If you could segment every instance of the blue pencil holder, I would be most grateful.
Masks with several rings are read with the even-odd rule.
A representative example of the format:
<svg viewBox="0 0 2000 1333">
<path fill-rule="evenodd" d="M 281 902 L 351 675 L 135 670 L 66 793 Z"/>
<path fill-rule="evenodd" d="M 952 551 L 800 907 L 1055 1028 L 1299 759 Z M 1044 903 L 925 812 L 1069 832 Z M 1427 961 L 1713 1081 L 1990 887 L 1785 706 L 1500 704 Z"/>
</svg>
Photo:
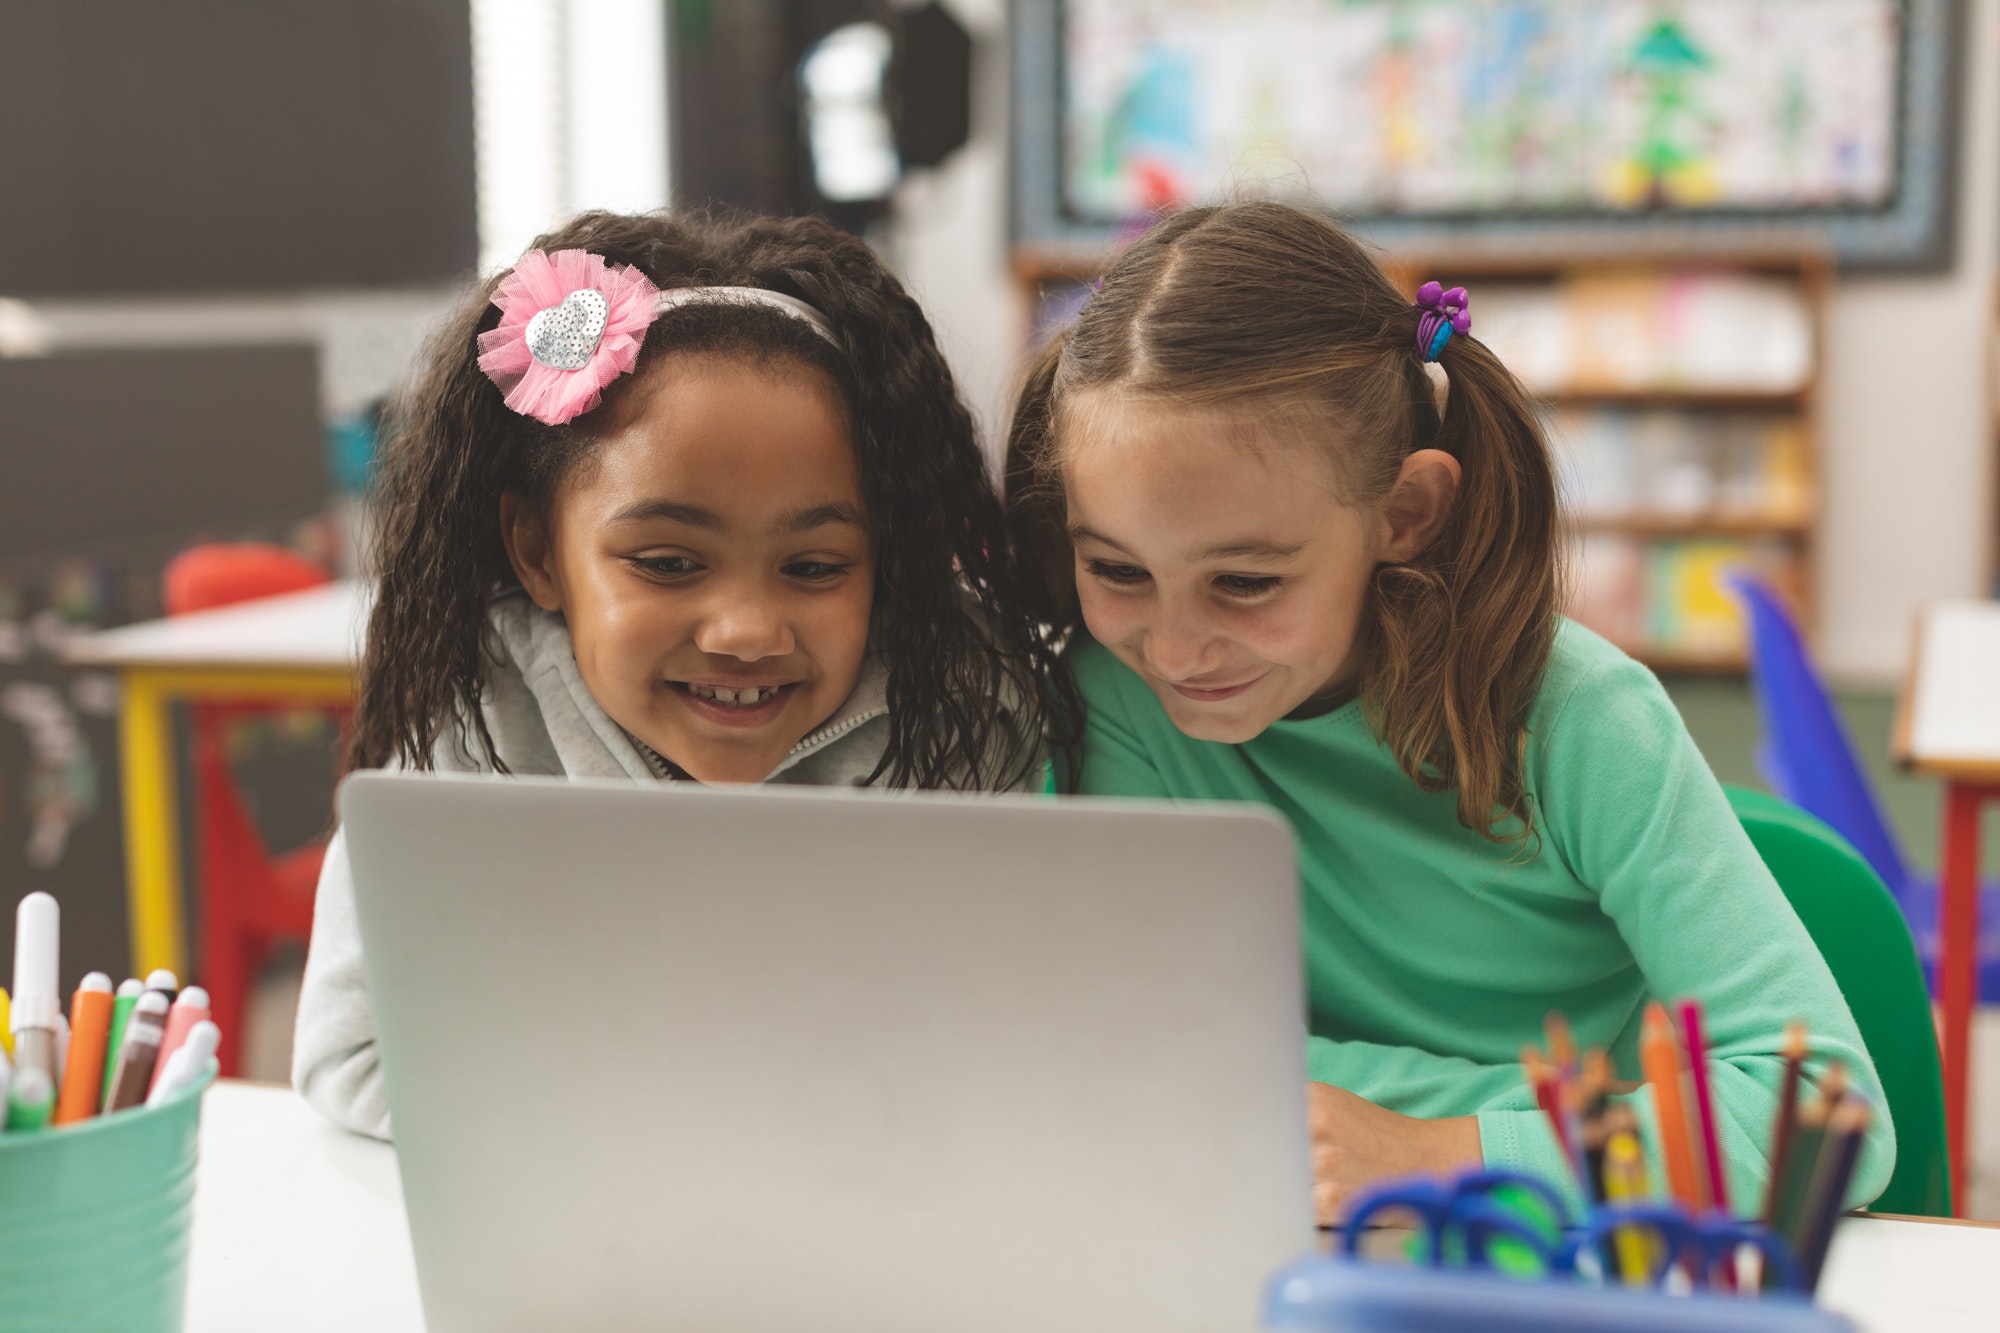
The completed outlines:
<svg viewBox="0 0 2000 1333">
<path fill-rule="evenodd" d="M 29 1133 L 0 1134 L 0 1333 L 178 1333 L 183 1324 L 201 1096 L 219 1069 L 213 1060 L 200 1082 L 157 1106 L 127 1110 L 64 1127 Z"/>
<path fill-rule="evenodd" d="M 1754 1300 L 1703 1293 L 1675 1297 L 1654 1290 L 1595 1286 L 1569 1281 L 1524 1281 L 1475 1270 L 1444 1270 L 1314 1256 L 1282 1270 L 1267 1287 L 1263 1328 L 1288 1333 L 1447 1333 L 1476 1328 L 1485 1333 L 1857 1333 L 1854 1323 L 1795 1295 L 1770 1295 Z"/>
</svg>

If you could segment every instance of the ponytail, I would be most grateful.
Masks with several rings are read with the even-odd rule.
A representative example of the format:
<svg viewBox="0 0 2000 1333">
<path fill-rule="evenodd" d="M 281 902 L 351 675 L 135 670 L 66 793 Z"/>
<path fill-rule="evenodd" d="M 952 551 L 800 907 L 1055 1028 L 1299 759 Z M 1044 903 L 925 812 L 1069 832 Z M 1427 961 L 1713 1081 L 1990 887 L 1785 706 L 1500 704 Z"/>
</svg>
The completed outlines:
<svg viewBox="0 0 2000 1333">
<path fill-rule="evenodd" d="M 1412 563 L 1379 566 L 1372 585 L 1371 632 L 1363 665 L 1364 695 L 1372 723 L 1406 775 L 1426 791 L 1455 791 L 1459 822 L 1489 836 L 1511 819 L 1522 837 L 1530 836 L 1535 823 L 1521 769 L 1524 718 L 1540 683 L 1555 632 L 1557 596 L 1556 501 L 1552 468 L 1538 423 L 1518 382 L 1485 346 L 1468 337 L 1453 337 L 1439 358 L 1450 385 L 1433 446 L 1452 454 L 1460 463 L 1461 478 L 1450 516 L 1440 533 Z"/>
</svg>

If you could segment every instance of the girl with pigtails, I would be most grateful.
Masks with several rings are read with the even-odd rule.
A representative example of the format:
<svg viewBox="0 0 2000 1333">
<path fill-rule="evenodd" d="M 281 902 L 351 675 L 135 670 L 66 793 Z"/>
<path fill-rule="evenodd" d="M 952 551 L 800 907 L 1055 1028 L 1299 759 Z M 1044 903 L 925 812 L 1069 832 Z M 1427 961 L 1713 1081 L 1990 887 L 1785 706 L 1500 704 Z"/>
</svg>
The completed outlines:
<svg viewBox="0 0 2000 1333">
<path fill-rule="evenodd" d="M 1055 681 L 1045 639 L 1030 633 L 1032 597 L 1008 562 L 1003 513 L 952 378 L 921 310 L 862 243 L 820 221 L 588 214 L 569 222 L 468 298 L 433 339 L 422 368 L 394 412 L 380 488 L 379 585 L 369 624 L 350 758 L 353 766 L 675 781 L 1009 790 L 1043 782 L 1040 705 Z M 383 1138 L 390 1134 L 344 841 L 336 834 L 324 863 L 295 1039 L 294 1084 L 338 1124 Z"/>
<path fill-rule="evenodd" d="M 1273 202 L 1185 210 L 1158 224 L 1116 261 L 1073 329 L 1046 349 L 1021 395 L 1008 448 L 1009 509 L 1018 551 L 1041 575 L 1041 617 L 1069 639 L 1063 664 L 1086 705 L 1081 737 L 1060 735 L 1064 785 L 1084 793 L 1263 802 L 1283 813 L 1297 834 L 1308 999 L 1306 1059 L 1318 1212 L 1331 1222 L 1354 1193 L 1386 1178 L 1479 1166 L 1521 1168 L 1552 1182 L 1575 1179 L 1519 1063 L 1553 1010 L 1566 1015 L 1580 1045 L 1605 1047 L 1649 1145 L 1662 1143 L 1638 1048 L 1647 1001 L 1694 997 L 1705 1005 L 1725 1183 L 1741 1216 L 1762 1206 L 1786 1023 L 1804 1019 L 1814 1036 L 1809 1083 L 1838 1061 L 1876 1110 L 1847 1204 L 1867 1204 L 1891 1177 L 1895 1136 L 1867 1053 L 1827 966 L 1749 841 L 1658 680 L 1608 642 L 1558 614 L 1558 505 L 1544 433 L 1524 390 L 1472 332 L 1468 294 L 1428 282 L 1412 306 L 1362 247 L 1323 216 Z"/>
</svg>

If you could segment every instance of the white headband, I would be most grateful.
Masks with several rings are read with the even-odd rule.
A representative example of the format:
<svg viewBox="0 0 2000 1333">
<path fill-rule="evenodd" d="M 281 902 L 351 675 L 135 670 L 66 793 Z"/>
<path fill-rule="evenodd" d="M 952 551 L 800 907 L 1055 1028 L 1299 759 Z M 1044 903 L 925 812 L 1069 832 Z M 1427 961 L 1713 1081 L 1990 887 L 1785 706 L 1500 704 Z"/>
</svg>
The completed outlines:
<svg viewBox="0 0 2000 1333">
<path fill-rule="evenodd" d="M 659 314 L 684 305 L 726 304 L 731 305 L 760 305 L 775 309 L 806 322 L 818 335 L 838 349 L 839 345 L 825 316 L 813 306 L 797 298 L 762 288 L 723 286 L 706 286 L 662 290 L 655 296 L 654 311 Z"/>
</svg>

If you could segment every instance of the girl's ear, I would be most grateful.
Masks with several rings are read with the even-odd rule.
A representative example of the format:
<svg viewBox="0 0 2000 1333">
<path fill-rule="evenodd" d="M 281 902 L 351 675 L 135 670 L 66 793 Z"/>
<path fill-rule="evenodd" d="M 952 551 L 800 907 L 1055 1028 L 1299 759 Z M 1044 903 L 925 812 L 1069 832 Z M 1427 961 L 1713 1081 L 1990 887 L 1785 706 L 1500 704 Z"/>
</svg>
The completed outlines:
<svg viewBox="0 0 2000 1333">
<path fill-rule="evenodd" d="M 525 591 L 545 611 L 563 610 L 559 578 L 556 574 L 545 522 L 514 494 L 504 494 L 500 502 L 500 524 L 502 538 L 510 563 Z"/>
<path fill-rule="evenodd" d="M 1415 451 L 1403 461 L 1397 478 L 1378 508 L 1377 557 L 1380 562 L 1401 564 L 1414 560 L 1440 532 L 1449 519 L 1462 476 L 1461 466 L 1456 458 L 1441 449 L 1427 449 Z"/>
</svg>

